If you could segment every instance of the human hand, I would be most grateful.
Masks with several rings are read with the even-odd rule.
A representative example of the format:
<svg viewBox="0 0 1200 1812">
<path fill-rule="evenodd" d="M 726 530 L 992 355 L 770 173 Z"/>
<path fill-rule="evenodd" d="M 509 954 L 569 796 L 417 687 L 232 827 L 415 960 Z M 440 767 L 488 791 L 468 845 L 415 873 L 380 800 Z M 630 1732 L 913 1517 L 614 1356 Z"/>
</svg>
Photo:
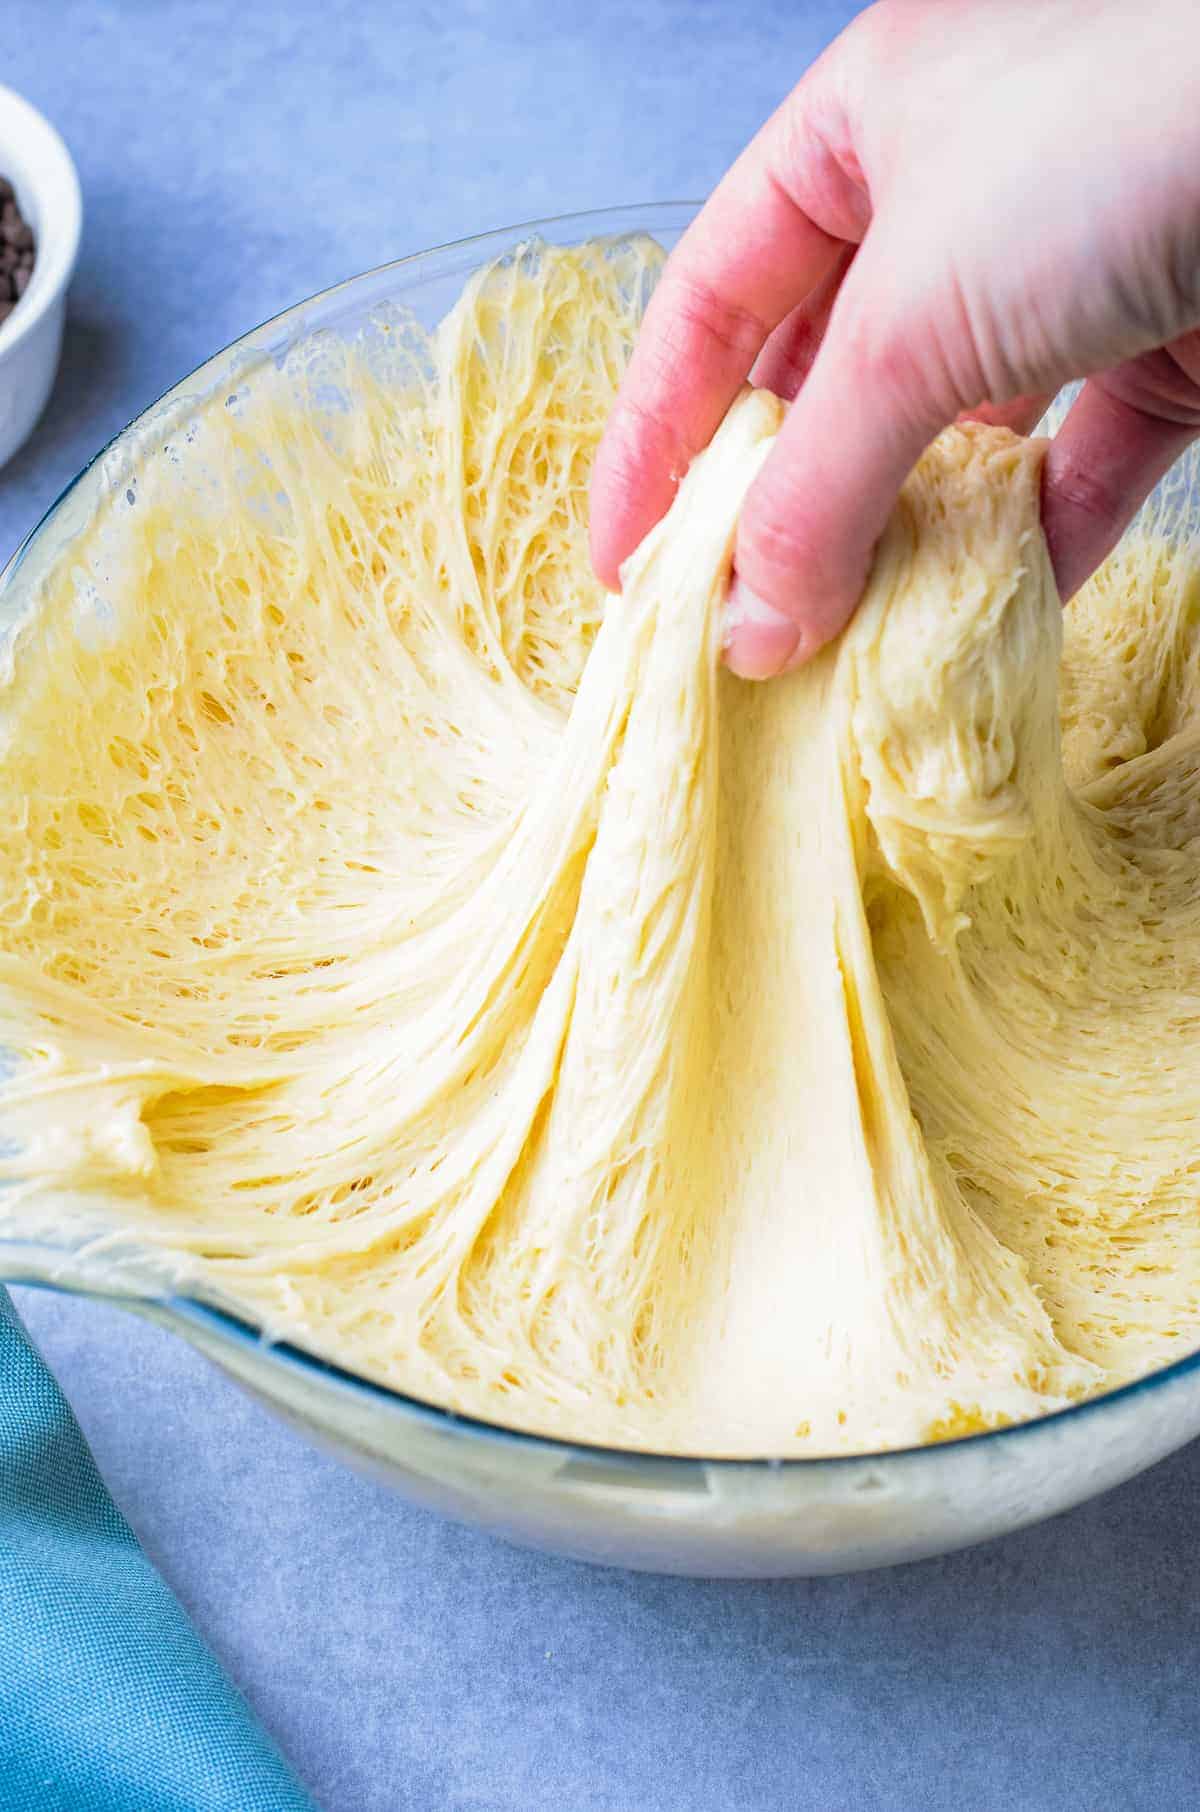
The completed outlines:
<svg viewBox="0 0 1200 1812">
<path fill-rule="evenodd" d="M 1061 592 L 1067 598 L 1106 555 L 1144 497 L 1200 428 L 1200 44 L 1191 0 L 879 0 L 833 43 L 736 162 L 667 261 L 597 457 L 592 484 L 592 554 L 601 580 L 616 587 L 620 564 L 667 508 L 683 470 L 709 439 L 746 377 L 796 400 L 742 512 L 728 606 L 727 659 L 737 673 L 761 678 L 804 661 L 845 624 L 861 593 L 874 546 L 910 467 L 940 430 L 965 412 L 1028 432 L 1054 390 L 1076 377 L 1088 379 L 1046 456 L 1042 517 Z"/>
</svg>

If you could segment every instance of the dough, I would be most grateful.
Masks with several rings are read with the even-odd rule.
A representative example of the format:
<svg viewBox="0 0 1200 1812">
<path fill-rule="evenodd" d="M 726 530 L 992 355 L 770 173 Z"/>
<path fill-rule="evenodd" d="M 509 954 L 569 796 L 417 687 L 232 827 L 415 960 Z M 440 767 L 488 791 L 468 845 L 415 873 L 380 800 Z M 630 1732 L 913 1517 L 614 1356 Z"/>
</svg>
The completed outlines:
<svg viewBox="0 0 1200 1812">
<path fill-rule="evenodd" d="M 609 600 L 593 582 L 585 549 L 588 467 L 660 255 L 635 239 L 565 251 L 535 245 L 479 274 L 432 340 L 390 316 L 349 349 L 320 341 L 208 406 L 106 506 L 56 567 L 13 647 L 0 712 L 0 1036 L 22 1059 L 4 1094 L 1 1223 L 10 1236 L 80 1247 L 98 1282 L 131 1245 L 155 1274 L 382 1381 L 491 1419 L 592 1440 L 709 1455 L 863 1450 L 922 1441 L 1036 1414 L 1160 1365 L 1199 1342 L 1200 876 L 1200 583 L 1191 549 L 1153 534 L 1128 541 L 1068 613 L 1066 639 L 1038 520 L 1039 444 L 980 427 L 948 430 L 913 474 L 881 545 L 864 604 L 840 644 L 794 678 L 753 687 L 720 669 L 721 604 L 739 508 L 782 415 L 764 392 L 741 397 Z"/>
</svg>

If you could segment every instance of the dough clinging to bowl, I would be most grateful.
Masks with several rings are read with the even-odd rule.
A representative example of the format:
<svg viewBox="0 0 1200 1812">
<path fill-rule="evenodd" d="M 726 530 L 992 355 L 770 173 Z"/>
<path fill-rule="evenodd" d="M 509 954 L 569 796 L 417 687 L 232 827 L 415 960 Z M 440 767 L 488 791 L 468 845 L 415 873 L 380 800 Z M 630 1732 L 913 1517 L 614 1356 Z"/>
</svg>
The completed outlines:
<svg viewBox="0 0 1200 1812">
<path fill-rule="evenodd" d="M 1200 1083 L 1193 1059 L 1200 931 L 1194 906 L 1196 568 L 1185 546 L 1130 542 L 1069 611 L 1060 685 L 1060 613 L 1036 517 L 1039 449 L 996 430 L 949 430 L 914 474 L 880 551 L 865 604 L 839 646 L 794 679 L 755 689 L 719 671 L 720 607 L 738 508 L 779 422 L 774 398 L 744 395 L 625 574 L 622 599 L 605 599 L 587 563 L 587 471 L 659 255 L 648 240 L 558 250 L 536 245 L 483 271 L 429 340 L 396 320 L 385 351 L 322 346 L 200 420 L 208 490 L 155 465 L 121 518 L 93 522 L 15 643 L 0 762 L 0 1035 L 28 1058 L 5 1098 L 9 1226 L 86 1233 L 99 1271 L 114 1227 L 154 1254 L 161 1273 L 359 1371 L 489 1418 L 583 1439 L 704 1454 L 863 1451 L 1019 1419 L 1153 1367 L 1200 1339 L 1200 1227 L 1189 1135 Z M 1116 727 L 1096 707 L 1109 669 L 1129 707 Z"/>
</svg>

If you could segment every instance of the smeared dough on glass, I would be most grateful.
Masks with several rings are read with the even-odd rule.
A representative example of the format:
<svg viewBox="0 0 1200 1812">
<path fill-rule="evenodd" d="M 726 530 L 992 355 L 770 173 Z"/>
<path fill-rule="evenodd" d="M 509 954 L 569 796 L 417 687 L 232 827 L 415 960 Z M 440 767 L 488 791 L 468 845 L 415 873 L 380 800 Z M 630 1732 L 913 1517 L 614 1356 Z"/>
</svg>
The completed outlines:
<svg viewBox="0 0 1200 1812">
<path fill-rule="evenodd" d="M 96 1275 L 132 1241 L 163 1281 L 234 1306 L 268 1330 L 433 1401 L 534 1429 L 618 1444 L 711 1454 L 831 1452 L 905 1444 L 1029 1416 L 1150 1369 L 1200 1342 L 1200 1045 L 1200 587 L 1191 550 L 1158 537 L 1128 541 L 1067 614 L 1066 638 L 1038 521 L 1039 446 L 984 427 L 948 430 L 907 483 L 852 628 L 805 673 L 757 688 L 720 670 L 720 612 L 739 507 L 781 421 L 774 398 L 745 393 L 608 599 L 590 575 L 585 534 L 588 467 L 660 255 L 640 240 L 562 251 L 536 246 L 481 273 L 431 340 L 395 320 L 355 346 L 322 345 L 202 410 L 180 457 L 147 458 L 132 503 L 114 499 L 59 563 L 15 644 L 0 708 L 0 1037 L 23 1055 L 3 1097 L 3 1231 L 83 1247 Z"/>
</svg>

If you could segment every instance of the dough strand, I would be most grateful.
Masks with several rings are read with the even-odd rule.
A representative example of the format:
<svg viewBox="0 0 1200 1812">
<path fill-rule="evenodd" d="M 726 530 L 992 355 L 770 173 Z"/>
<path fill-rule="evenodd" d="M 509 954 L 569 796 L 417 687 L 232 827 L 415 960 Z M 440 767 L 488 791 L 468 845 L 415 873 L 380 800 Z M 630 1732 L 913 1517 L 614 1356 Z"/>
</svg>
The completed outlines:
<svg viewBox="0 0 1200 1812">
<path fill-rule="evenodd" d="M 465 1412 L 571 1438 L 711 1456 L 861 1451 L 922 1442 L 1035 1415 L 1159 1366 L 1200 1343 L 1200 1023 L 1200 566 L 1190 543 L 1142 527 L 1062 615 L 1038 520 L 1041 444 L 977 425 L 947 430 L 906 484 L 857 615 L 836 646 L 791 678 L 755 687 L 720 668 L 721 611 L 739 510 L 784 413 L 768 393 L 745 391 L 608 598 L 587 555 L 588 472 L 662 254 L 638 237 L 563 250 L 534 243 L 480 272 L 433 336 L 390 314 L 351 345 L 319 338 L 197 413 L 96 515 L 54 568 L 9 649 L 0 700 L 0 1038 L 19 1058 L 0 1098 L 0 1234 L 80 1253 L 100 1289 L 132 1251 L 157 1285 L 198 1294 L 364 1374 Z"/>
</svg>

